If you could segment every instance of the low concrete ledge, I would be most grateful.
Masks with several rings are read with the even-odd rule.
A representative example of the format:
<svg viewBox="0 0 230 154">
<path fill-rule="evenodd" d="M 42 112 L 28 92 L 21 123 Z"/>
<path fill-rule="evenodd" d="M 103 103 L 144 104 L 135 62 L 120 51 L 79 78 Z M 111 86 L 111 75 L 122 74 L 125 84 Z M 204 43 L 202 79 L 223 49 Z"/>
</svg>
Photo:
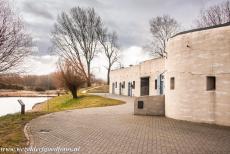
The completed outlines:
<svg viewBox="0 0 230 154">
<path fill-rule="evenodd" d="M 134 114 L 137 115 L 151 115 L 164 116 L 165 114 L 165 97 L 164 95 L 161 95 L 157 96 L 144 96 L 136 98 L 136 99 L 134 103 Z"/>
</svg>

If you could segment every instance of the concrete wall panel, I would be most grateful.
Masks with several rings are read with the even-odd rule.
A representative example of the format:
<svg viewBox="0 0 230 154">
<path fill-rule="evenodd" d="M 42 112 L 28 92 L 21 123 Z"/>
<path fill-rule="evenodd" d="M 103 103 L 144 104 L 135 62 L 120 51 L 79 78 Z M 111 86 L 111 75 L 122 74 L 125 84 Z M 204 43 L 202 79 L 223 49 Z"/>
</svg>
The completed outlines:
<svg viewBox="0 0 230 154">
<path fill-rule="evenodd" d="M 169 41 L 167 48 L 168 56 L 165 66 L 166 70 L 166 92 L 165 90 L 166 98 L 166 116 L 177 119 L 202 122 L 214 123 L 224 125 L 230 125 L 230 26 L 224 27 L 190 33 L 177 36 Z M 212 91 L 207 91 L 207 76 L 216 76 L 216 90 Z M 175 77 L 175 90 L 170 90 L 170 77 Z"/>
</svg>

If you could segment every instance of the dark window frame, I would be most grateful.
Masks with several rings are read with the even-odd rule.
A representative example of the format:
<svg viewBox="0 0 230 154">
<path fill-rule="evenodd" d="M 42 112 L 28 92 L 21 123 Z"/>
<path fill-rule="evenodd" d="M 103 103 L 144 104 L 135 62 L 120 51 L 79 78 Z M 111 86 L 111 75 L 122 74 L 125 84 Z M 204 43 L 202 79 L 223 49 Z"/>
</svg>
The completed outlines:
<svg viewBox="0 0 230 154">
<path fill-rule="evenodd" d="M 170 77 L 170 90 L 174 90 L 175 88 L 175 77 Z"/>
<path fill-rule="evenodd" d="M 125 81 L 123 81 L 122 88 L 125 89 Z"/>
<path fill-rule="evenodd" d="M 140 95 L 143 96 L 149 96 L 150 94 L 150 80 L 151 80 L 150 76 L 145 76 L 147 77 L 141 77 L 140 80 Z M 147 89 L 146 93 L 143 92 L 142 89 L 144 87 L 148 88 Z M 146 82 L 147 81 L 149 82 Z"/>
<path fill-rule="evenodd" d="M 209 91 L 215 91 L 216 89 L 216 77 L 214 76 L 207 76 L 206 79 L 206 90 Z"/>
<path fill-rule="evenodd" d="M 133 81 L 132 84 L 132 89 L 135 89 L 135 81 Z"/>
<path fill-rule="evenodd" d="M 155 90 L 157 90 L 157 79 L 155 79 Z"/>
</svg>

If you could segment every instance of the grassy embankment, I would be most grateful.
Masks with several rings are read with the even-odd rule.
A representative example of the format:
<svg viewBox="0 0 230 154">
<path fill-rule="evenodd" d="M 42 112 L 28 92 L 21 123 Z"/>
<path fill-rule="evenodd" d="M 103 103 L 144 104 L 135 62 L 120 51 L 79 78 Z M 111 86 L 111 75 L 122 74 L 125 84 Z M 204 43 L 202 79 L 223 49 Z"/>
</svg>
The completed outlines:
<svg viewBox="0 0 230 154">
<path fill-rule="evenodd" d="M 31 113 L 26 113 L 26 115 L 15 114 L 3 116 L 4 117 L 0 117 L 0 147 L 22 147 L 26 146 L 27 139 L 26 138 L 23 131 L 24 130 L 24 126 L 31 120 L 39 116 L 46 114 L 45 112 L 29 112 Z"/>
<path fill-rule="evenodd" d="M 103 86 L 100 86 L 92 88 L 91 88 L 88 90 L 86 91 L 89 93 L 109 93 L 109 86 L 107 85 Z"/>
<path fill-rule="evenodd" d="M 118 105 L 124 103 L 124 102 L 118 100 L 106 98 L 99 96 L 86 94 L 82 94 L 76 99 L 72 99 L 71 95 L 65 95 L 53 98 L 53 99 L 47 101 L 49 102 L 41 104 L 40 104 L 36 107 L 37 109 L 35 110 L 39 111 L 54 112 L 66 110 L 77 109 L 93 107 L 101 107 L 105 106 Z"/>
<path fill-rule="evenodd" d="M 26 146 L 26 142 L 27 142 L 23 131 L 25 124 L 29 122 L 29 121 L 42 115 L 47 114 L 53 112 L 63 111 L 66 110 L 77 109 L 93 107 L 100 107 L 105 106 L 118 105 L 124 103 L 124 102 L 117 100 L 106 98 L 99 96 L 92 95 L 85 93 L 87 94 L 79 94 L 79 98 L 75 99 L 72 99 L 71 95 L 66 95 L 55 97 L 41 104 L 36 107 L 36 112 L 29 112 L 24 115 L 16 114 L 0 117 L 0 147 L 22 147 Z M 99 92 L 95 90 L 94 88 L 94 92 Z M 105 88 L 98 88 L 101 89 L 107 89 Z"/>
</svg>

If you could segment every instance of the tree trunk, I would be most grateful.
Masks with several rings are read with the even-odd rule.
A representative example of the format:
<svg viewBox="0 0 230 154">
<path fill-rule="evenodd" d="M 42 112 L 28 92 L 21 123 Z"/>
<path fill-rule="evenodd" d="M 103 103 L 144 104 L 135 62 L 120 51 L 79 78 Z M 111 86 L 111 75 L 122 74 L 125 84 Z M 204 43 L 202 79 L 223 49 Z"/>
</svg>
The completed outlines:
<svg viewBox="0 0 230 154">
<path fill-rule="evenodd" d="M 90 62 L 87 63 L 88 71 L 88 76 L 87 83 L 87 87 L 90 87 L 91 85 L 91 77 L 90 70 L 91 66 L 90 68 Z"/>
<path fill-rule="evenodd" d="M 109 66 L 107 74 L 107 85 L 111 84 L 110 83 L 110 74 L 111 66 Z"/>
<path fill-rule="evenodd" d="M 78 98 L 77 93 L 77 88 L 76 87 L 72 87 L 70 90 L 73 98 Z"/>
<path fill-rule="evenodd" d="M 91 82 L 89 78 L 87 81 L 87 87 L 91 87 Z"/>
</svg>

